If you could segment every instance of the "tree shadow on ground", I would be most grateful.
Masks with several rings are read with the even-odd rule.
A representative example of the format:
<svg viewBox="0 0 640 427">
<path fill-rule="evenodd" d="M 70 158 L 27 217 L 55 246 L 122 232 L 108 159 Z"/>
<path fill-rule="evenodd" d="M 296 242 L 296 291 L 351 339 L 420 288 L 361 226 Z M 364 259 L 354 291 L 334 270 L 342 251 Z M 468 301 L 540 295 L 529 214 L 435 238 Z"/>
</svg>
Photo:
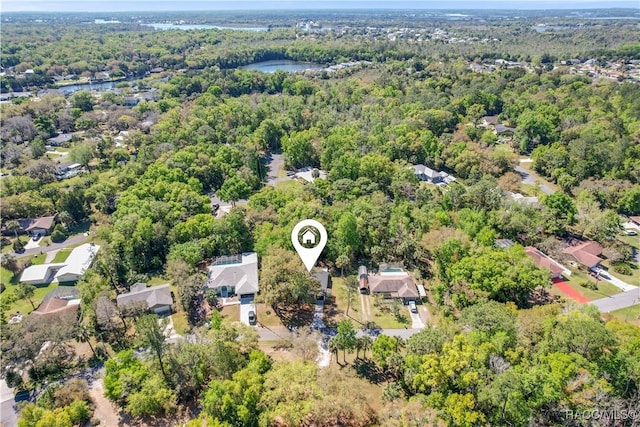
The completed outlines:
<svg viewBox="0 0 640 427">
<path fill-rule="evenodd" d="M 275 314 L 278 316 L 284 326 L 288 328 L 295 328 L 312 324 L 314 313 L 314 306 L 309 304 L 304 304 L 306 305 L 298 306 L 284 307 L 280 306 L 274 309 Z"/>
<path fill-rule="evenodd" d="M 359 358 L 354 360 L 353 367 L 358 376 L 365 379 L 374 384 L 380 384 L 386 380 L 386 376 L 382 370 L 370 359 L 361 359 Z"/>
</svg>

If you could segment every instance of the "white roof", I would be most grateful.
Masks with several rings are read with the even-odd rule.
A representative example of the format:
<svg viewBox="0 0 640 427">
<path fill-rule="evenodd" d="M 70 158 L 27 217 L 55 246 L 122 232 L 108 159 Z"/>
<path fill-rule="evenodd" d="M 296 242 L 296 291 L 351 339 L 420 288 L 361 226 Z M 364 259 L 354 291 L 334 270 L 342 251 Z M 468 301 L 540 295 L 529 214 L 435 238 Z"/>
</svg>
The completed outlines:
<svg viewBox="0 0 640 427">
<path fill-rule="evenodd" d="M 86 243 L 75 248 L 71 252 L 65 262 L 65 266 L 58 271 L 56 275 L 56 278 L 60 277 L 66 274 L 83 275 L 90 266 L 97 253 L 101 246 L 90 243 Z"/>
<path fill-rule="evenodd" d="M 45 283 L 52 270 L 58 268 L 64 267 L 66 265 L 63 263 L 57 263 L 53 264 L 47 264 L 33 265 L 25 269 L 22 273 L 20 277 L 20 282 L 33 283 Z"/>
<path fill-rule="evenodd" d="M 258 274 L 258 258 L 256 252 L 242 253 L 241 263 L 214 265 L 209 267 L 209 279 L 206 286 L 210 288 L 217 288 L 223 286 L 234 286 L 236 294 L 245 294 L 256 293 L 259 291 Z"/>
</svg>

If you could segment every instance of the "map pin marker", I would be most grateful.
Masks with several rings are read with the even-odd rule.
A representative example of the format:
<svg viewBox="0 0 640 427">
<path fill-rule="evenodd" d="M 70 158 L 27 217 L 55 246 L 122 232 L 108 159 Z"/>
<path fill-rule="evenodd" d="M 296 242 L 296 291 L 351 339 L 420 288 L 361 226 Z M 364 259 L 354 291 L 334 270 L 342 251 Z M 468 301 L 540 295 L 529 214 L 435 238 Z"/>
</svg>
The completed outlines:
<svg viewBox="0 0 640 427">
<path fill-rule="evenodd" d="M 291 236 L 293 245 L 308 271 L 311 271 L 325 246 L 328 238 L 326 229 L 318 221 L 307 219 L 299 222 L 293 229 Z"/>
</svg>

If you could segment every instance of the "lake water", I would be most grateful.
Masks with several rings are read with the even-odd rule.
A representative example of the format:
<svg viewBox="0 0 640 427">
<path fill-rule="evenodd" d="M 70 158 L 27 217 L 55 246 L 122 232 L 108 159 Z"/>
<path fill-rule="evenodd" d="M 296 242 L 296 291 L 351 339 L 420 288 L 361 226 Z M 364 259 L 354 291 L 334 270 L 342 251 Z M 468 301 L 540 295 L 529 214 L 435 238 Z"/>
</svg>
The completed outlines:
<svg viewBox="0 0 640 427">
<path fill-rule="evenodd" d="M 80 90 L 101 91 L 106 91 L 114 88 L 116 84 L 123 80 L 119 81 L 96 82 L 94 83 L 82 83 L 62 86 L 58 88 L 66 93 L 73 93 Z"/>
<path fill-rule="evenodd" d="M 269 60 L 255 63 L 240 67 L 238 68 L 249 70 L 255 70 L 267 73 L 273 73 L 279 70 L 282 70 L 288 72 L 293 72 L 309 70 L 321 70 L 327 67 L 323 65 L 310 62 L 304 62 L 289 60 Z"/>
<path fill-rule="evenodd" d="M 149 26 L 157 30 L 195 30 L 212 29 L 227 30 L 248 31 L 259 32 L 268 31 L 268 27 L 234 27 L 220 26 L 205 24 L 183 24 L 161 23 L 151 23 L 149 24 L 142 24 L 145 26 Z"/>
</svg>

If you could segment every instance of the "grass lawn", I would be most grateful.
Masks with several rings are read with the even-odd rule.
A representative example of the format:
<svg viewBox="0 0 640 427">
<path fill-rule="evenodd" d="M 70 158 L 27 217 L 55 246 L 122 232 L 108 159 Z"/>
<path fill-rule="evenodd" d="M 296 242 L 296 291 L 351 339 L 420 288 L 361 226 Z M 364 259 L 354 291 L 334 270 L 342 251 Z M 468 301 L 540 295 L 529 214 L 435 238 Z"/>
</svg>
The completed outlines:
<svg viewBox="0 0 640 427">
<path fill-rule="evenodd" d="M 280 182 L 276 183 L 276 188 L 280 190 L 295 191 L 301 190 L 303 185 L 303 184 L 295 180 L 290 180 L 292 181 L 288 181 Z"/>
<path fill-rule="evenodd" d="M 5 286 L 9 287 L 9 285 L 15 285 L 17 282 L 17 278 L 15 278 L 12 272 L 3 267 L 0 267 L 0 276 L 1 284 L 2 282 Z"/>
<path fill-rule="evenodd" d="M 372 316 L 371 320 L 378 326 L 383 329 L 399 329 L 411 327 L 411 322 L 407 308 L 398 300 L 397 302 L 393 300 L 378 300 L 378 304 L 373 296 L 368 295 L 371 312 Z M 403 322 L 395 317 L 390 307 L 394 304 L 400 304 L 400 312 L 402 317 L 400 317 L 406 321 Z"/>
<path fill-rule="evenodd" d="M 337 323 L 341 318 L 346 316 L 348 304 L 348 293 L 344 282 L 344 278 L 340 277 L 332 277 L 332 289 L 331 293 L 333 297 L 332 300 L 334 303 L 329 317 L 333 323 Z M 365 321 L 360 313 L 361 309 L 359 292 L 353 295 L 353 300 L 350 308 L 349 309 L 349 317 L 358 321 Z"/>
<path fill-rule="evenodd" d="M 180 309 L 178 312 L 171 315 L 172 320 L 174 328 L 177 333 L 181 335 L 185 335 L 190 329 L 185 313 Z"/>
<path fill-rule="evenodd" d="M 270 306 L 263 303 L 256 303 L 256 313 L 257 321 L 264 325 L 268 327 L 284 327 L 279 317 L 275 314 L 273 310 Z M 237 319 L 239 319 L 239 311 L 238 315 Z"/>
<path fill-rule="evenodd" d="M 148 286 L 152 286 L 164 284 L 170 282 L 161 275 L 157 275 L 155 276 L 151 276 L 147 282 L 146 282 Z M 177 290 L 172 288 L 174 292 Z"/>
<path fill-rule="evenodd" d="M 619 319 L 636 325 L 640 326 L 640 304 L 638 304 L 633 306 L 614 311 L 610 313 L 610 314 Z"/>
<path fill-rule="evenodd" d="M 331 310 L 326 310 L 330 307 L 325 307 L 325 316 L 327 316 L 325 323 L 330 324 L 335 324 L 343 317 L 350 317 L 354 322 L 356 328 L 360 328 L 368 321 L 374 322 L 378 327 L 390 329 L 401 329 L 405 327 L 409 327 L 411 323 L 406 307 L 402 305 L 400 306 L 401 313 L 406 319 L 406 323 L 400 322 L 393 314 L 390 308 L 394 301 L 392 300 L 382 300 L 376 304 L 376 297 L 369 295 L 362 296 L 357 292 L 354 293 L 352 302 L 347 316 L 348 297 L 348 293 L 344 283 L 344 279 L 339 277 L 332 277 L 333 286 L 332 293 L 334 303 Z M 365 302 L 368 302 L 370 312 L 370 316 L 366 316 L 362 311 L 361 298 L 365 298 Z"/>
<path fill-rule="evenodd" d="M 58 251 L 54 257 L 52 261 L 52 263 L 61 263 L 65 262 L 69 255 L 71 251 L 71 248 L 66 248 Z"/>
<path fill-rule="evenodd" d="M 36 255 L 31 258 L 31 264 L 34 265 L 40 265 L 45 263 L 46 255 L 46 253 L 41 253 L 43 254 Z"/>
<path fill-rule="evenodd" d="M 224 316 L 223 317 L 227 318 L 232 321 L 239 321 L 240 319 L 240 307 L 239 303 L 234 305 L 228 305 L 223 307 L 220 313 Z M 263 322 L 262 318 L 260 321 Z"/>
<path fill-rule="evenodd" d="M 25 315 L 34 310 L 31 304 L 28 300 L 17 300 L 7 308 L 7 313 L 10 315 L 15 313 L 19 313 Z M 31 299 L 36 307 L 41 303 L 45 295 L 57 287 L 58 287 L 59 283 L 52 283 L 48 285 L 50 286 L 36 288 L 34 295 Z M 15 287 L 11 286 L 2 295 L 4 296 L 14 292 Z"/>
</svg>

